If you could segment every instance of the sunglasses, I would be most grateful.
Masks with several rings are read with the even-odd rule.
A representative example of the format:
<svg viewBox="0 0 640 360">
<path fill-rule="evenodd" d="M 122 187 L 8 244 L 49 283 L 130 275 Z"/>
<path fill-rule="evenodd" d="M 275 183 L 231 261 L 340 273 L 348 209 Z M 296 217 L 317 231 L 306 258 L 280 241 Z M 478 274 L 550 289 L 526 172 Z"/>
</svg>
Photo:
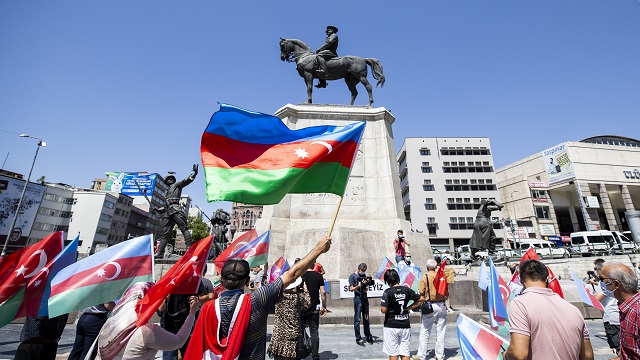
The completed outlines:
<svg viewBox="0 0 640 360">
<path fill-rule="evenodd" d="M 598 279 L 602 282 L 607 286 L 614 282 L 614 281 L 619 282 L 619 281 L 615 279 L 607 278 L 600 276 L 598 276 Z M 607 282 L 604 280 L 612 280 L 608 282 Z"/>
</svg>

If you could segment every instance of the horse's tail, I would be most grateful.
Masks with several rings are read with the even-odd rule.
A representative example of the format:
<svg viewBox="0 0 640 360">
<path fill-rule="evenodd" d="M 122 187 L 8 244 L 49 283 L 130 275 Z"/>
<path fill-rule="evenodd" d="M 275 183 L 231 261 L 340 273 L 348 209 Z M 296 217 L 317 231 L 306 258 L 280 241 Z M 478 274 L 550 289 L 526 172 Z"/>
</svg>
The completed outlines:
<svg viewBox="0 0 640 360">
<path fill-rule="evenodd" d="M 385 81 L 385 77 L 383 73 L 383 69 L 381 64 L 377 59 L 373 58 L 364 58 L 364 60 L 372 69 L 372 74 L 375 79 L 378 80 L 376 86 L 380 85 L 381 89 L 384 85 Z"/>
</svg>

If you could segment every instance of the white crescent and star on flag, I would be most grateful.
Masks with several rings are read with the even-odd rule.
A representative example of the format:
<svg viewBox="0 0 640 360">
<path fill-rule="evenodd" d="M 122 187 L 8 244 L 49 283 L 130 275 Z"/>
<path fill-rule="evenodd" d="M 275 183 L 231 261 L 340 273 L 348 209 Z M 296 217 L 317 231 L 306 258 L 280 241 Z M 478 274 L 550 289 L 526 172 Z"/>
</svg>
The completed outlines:
<svg viewBox="0 0 640 360">
<path fill-rule="evenodd" d="M 44 250 L 42 249 L 35 252 L 28 257 L 25 263 L 28 263 L 29 261 L 34 255 L 39 254 L 39 262 L 37 267 L 33 270 L 27 274 L 27 270 L 30 269 L 23 264 L 19 265 L 21 266 L 16 271 L 16 277 L 22 275 L 26 278 L 30 278 L 35 276 L 38 272 L 46 270 L 48 273 L 48 271 L 45 267 L 47 263 L 47 256 Z"/>
<path fill-rule="evenodd" d="M 101 268 L 97 270 L 95 274 L 99 277 L 105 277 L 104 280 L 112 280 L 116 278 L 121 272 L 121 266 L 120 264 L 116 262 L 111 261 L 104 264 Z M 106 269 L 108 265 L 112 265 L 115 269 L 114 275 L 110 276 L 106 276 L 107 272 Z"/>
<path fill-rule="evenodd" d="M 299 147 L 298 148 L 294 150 L 294 154 L 299 158 L 304 159 L 308 157 L 309 157 L 307 150 L 303 148 Z M 323 146 L 327 148 L 328 151 L 327 154 L 331 153 L 333 149 L 332 145 L 325 141 L 316 140 L 316 141 L 311 142 L 310 145 L 318 144 Z"/>
</svg>

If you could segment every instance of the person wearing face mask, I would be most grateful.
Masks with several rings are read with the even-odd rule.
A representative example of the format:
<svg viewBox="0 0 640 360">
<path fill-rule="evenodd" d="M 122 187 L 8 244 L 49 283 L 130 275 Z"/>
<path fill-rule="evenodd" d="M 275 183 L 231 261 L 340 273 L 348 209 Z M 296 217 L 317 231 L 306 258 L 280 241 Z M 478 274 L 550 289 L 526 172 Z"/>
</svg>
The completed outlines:
<svg viewBox="0 0 640 360">
<path fill-rule="evenodd" d="M 604 282 L 600 281 L 595 287 L 596 291 L 595 297 L 602 305 L 604 309 L 604 313 L 602 318 L 607 339 L 608 344 L 615 354 L 618 355 L 620 350 L 620 315 L 617 301 L 612 291 L 608 290 Z M 604 259 L 599 258 L 594 261 L 594 267 L 593 269 L 598 279 L 602 276 L 601 270 L 605 263 Z"/>
<path fill-rule="evenodd" d="M 519 277 L 525 288 L 523 293 L 511 301 L 508 311 L 510 327 L 510 344 L 504 355 L 505 360 L 518 359 L 550 359 L 577 360 L 594 359 L 594 354 L 589 337 L 589 332 L 583 317 L 579 309 L 548 288 L 548 269 L 543 263 L 537 260 L 526 260 L 519 265 Z"/>
<path fill-rule="evenodd" d="M 612 291 L 619 305 L 620 317 L 620 360 L 640 359 L 640 325 L 640 292 L 637 291 L 638 285 L 638 279 L 632 268 L 620 263 L 609 262 L 602 266 L 600 280 L 605 286 L 607 290 Z"/>
<path fill-rule="evenodd" d="M 407 250 L 405 253 L 404 260 L 402 262 L 407 266 L 414 266 L 411 259 L 412 259 L 411 255 Z"/>
<path fill-rule="evenodd" d="M 370 344 L 374 344 L 374 341 L 370 331 L 369 312 L 369 303 L 367 294 L 368 286 L 375 284 L 371 277 L 366 275 L 367 265 L 364 263 L 360 263 L 358 267 L 357 271 L 351 274 L 349 278 L 349 290 L 354 292 L 354 327 L 356 342 L 359 345 L 364 346 L 364 342 L 360 332 L 360 319 L 362 319 L 366 341 Z"/>
</svg>

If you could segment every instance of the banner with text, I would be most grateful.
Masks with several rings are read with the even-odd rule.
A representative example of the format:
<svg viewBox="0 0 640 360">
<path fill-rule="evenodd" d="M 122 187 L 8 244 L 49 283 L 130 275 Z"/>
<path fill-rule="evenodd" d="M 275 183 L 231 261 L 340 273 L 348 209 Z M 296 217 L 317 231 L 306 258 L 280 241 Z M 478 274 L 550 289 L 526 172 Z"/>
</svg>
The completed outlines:
<svg viewBox="0 0 640 360">
<path fill-rule="evenodd" d="M 566 143 L 556 146 L 545 150 L 541 152 L 542 157 L 549 180 L 549 185 L 573 178 L 575 177 L 573 166 L 567 150 Z"/>
<path fill-rule="evenodd" d="M 369 298 L 382 297 L 384 291 L 390 287 L 378 279 L 372 279 L 376 282 L 374 284 L 368 287 L 367 293 Z M 340 279 L 340 298 L 354 298 L 354 293 L 349 290 L 349 284 L 348 279 Z"/>
<path fill-rule="evenodd" d="M 10 238 L 8 246 L 21 248 L 26 245 L 45 191 L 45 186 L 29 182 L 27 186 L 25 194 L 18 217 L 16 221 L 13 233 Z M 27 181 L 4 176 L 0 176 L 0 245 L 4 245 L 20 199 L 26 182 Z"/>
<path fill-rule="evenodd" d="M 157 175 L 156 174 L 140 173 L 109 172 L 107 175 L 107 181 L 105 186 L 105 190 L 124 194 L 130 196 L 143 196 L 142 188 L 148 197 L 152 197 Z"/>
</svg>

